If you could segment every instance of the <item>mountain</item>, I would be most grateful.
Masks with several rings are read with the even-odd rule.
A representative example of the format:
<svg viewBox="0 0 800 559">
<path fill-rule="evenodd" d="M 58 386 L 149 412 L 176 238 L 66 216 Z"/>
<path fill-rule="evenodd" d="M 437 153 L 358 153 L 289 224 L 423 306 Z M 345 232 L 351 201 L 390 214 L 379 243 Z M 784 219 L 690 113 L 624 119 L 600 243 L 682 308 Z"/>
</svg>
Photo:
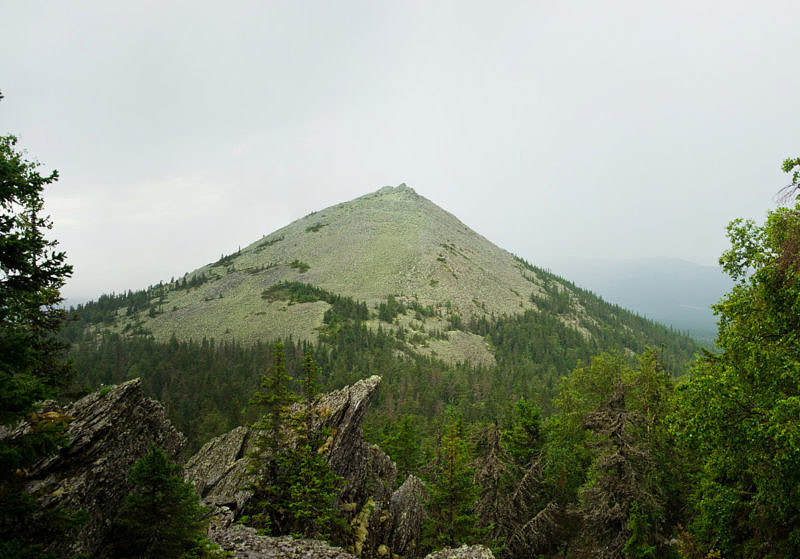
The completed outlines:
<svg viewBox="0 0 800 559">
<path fill-rule="evenodd" d="M 105 320 L 105 331 L 124 333 L 147 331 L 159 341 L 195 339 L 235 340 L 244 343 L 281 338 L 316 340 L 331 304 L 322 299 L 293 304 L 284 298 L 269 296 L 268 289 L 281 282 L 303 282 L 333 293 L 366 302 L 368 308 L 375 311 L 390 295 L 403 305 L 434 311 L 396 316 L 397 325 L 419 334 L 428 344 L 419 351 L 433 352 L 448 359 L 492 363 L 492 353 L 482 337 L 458 328 L 459 324 L 480 318 L 516 314 L 538 307 L 531 297 L 546 297 L 545 285 L 552 282 L 567 293 L 573 288 L 550 278 L 488 241 L 453 216 L 405 185 L 384 188 L 360 198 L 307 215 L 240 250 L 193 271 L 176 282 L 151 288 L 144 306 L 138 306 L 135 297 L 122 297 L 111 321 Z M 577 329 L 594 320 L 581 305 L 573 305 L 562 319 Z M 446 340 L 432 336 L 430 332 L 448 332 Z M 379 320 L 371 319 L 370 327 L 377 328 Z"/>
<path fill-rule="evenodd" d="M 553 265 L 553 269 L 572 279 L 575 283 L 598 294 L 608 301 L 632 310 L 649 318 L 688 333 L 705 344 L 712 345 L 716 334 L 716 319 L 711 308 L 734 284 L 717 266 L 703 266 L 683 260 L 670 258 L 643 258 L 620 260 L 578 260 L 564 261 Z"/>
<path fill-rule="evenodd" d="M 561 378 L 599 352 L 614 351 L 631 356 L 651 347 L 662 347 L 667 370 L 679 375 L 698 347 L 693 340 L 671 329 L 614 305 L 558 276 L 534 266 L 495 245 L 407 186 L 391 187 L 312 213 L 232 253 L 172 281 L 134 292 L 106 295 L 74 309 L 78 318 L 63 330 L 79 372 L 77 392 L 142 376 L 145 391 L 165 403 L 172 419 L 196 449 L 209 438 L 253 419 L 248 403 L 263 371 L 275 363 L 273 342 L 284 340 L 288 372 L 297 379 L 303 375 L 304 352 L 309 351 L 320 367 L 322 388 L 332 391 L 379 372 L 384 379 L 375 404 L 379 425 L 388 425 L 404 413 L 415 416 L 422 431 L 430 431 L 443 409 L 456 408 L 468 422 L 501 417 L 511 403 L 524 396 L 547 415 Z"/>
</svg>

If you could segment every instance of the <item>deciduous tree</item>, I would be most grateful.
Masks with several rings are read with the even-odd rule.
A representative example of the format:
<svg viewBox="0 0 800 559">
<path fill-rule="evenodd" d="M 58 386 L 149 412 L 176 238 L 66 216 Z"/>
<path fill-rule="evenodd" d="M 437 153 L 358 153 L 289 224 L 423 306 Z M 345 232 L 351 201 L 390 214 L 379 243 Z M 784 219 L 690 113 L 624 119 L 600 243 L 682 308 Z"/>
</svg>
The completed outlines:
<svg viewBox="0 0 800 559">
<path fill-rule="evenodd" d="M 690 529 L 708 551 L 715 546 L 727 557 L 800 556 L 800 203 L 792 207 L 782 207 L 770 212 L 764 225 L 737 219 L 727 227 L 732 247 L 723 254 L 719 263 L 737 283 L 714 308 L 719 317 L 718 354 L 706 353 L 697 363 L 688 380 L 682 387 L 674 427 L 684 445 L 699 458 L 697 493 L 697 515 Z M 789 173 L 798 163 L 788 159 L 783 168 Z"/>
</svg>

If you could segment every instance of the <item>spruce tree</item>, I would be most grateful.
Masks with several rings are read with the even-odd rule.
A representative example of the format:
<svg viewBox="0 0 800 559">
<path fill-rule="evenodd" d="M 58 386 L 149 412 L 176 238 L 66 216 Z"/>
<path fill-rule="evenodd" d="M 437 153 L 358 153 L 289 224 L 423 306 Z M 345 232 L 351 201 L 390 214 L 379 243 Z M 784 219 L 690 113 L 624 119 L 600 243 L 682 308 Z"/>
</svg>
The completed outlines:
<svg viewBox="0 0 800 559">
<path fill-rule="evenodd" d="M 43 190 L 59 178 L 56 171 L 44 176 L 38 172 L 38 163 L 27 161 L 16 147 L 17 137 L 9 136 L 0 137 L 0 430 L 10 431 L 24 418 L 33 426 L 26 433 L 0 439 L 0 555 L 7 557 L 43 557 L 43 546 L 63 537 L 63 530 L 73 527 L 77 518 L 63 511 L 40 511 L 34 498 L 23 491 L 27 471 L 39 460 L 53 453 L 66 442 L 63 435 L 66 425 L 65 419 L 36 414 L 38 402 L 56 396 L 59 390 L 68 384 L 74 372 L 64 355 L 65 346 L 56 336 L 65 316 L 65 311 L 58 306 L 61 301 L 60 289 L 73 270 L 66 262 L 65 253 L 56 250 L 56 242 L 45 237 L 45 231 L 53 226 L 50 217 L 43 215 Z"/>
<path fill-rule="evenodd" d="M 183 482 L 179 465 L 170 462 L 164 450 L 154 444 L 148 453 L 135 464 L 128 477 L 134 488 L 127 497 L 119 515 L 115 521 L 111 538 L 115 558 L 154 558 L 199 557 L 206 555 L 209 545 L 203 534 L 207 521 L 203 519 L 207 510 L 200 505 L 199 498 L 190 483 Z"/>
<path fill-rule="evenodd" d="M 253 425 L 256 435 L 256 447 L 250 456 L 250 472 L 255 474 L 255 481 L 250 485 L 253 495 L 245 511 L 246 522 L 269 534 L 330 539 L 339 525 L 337 512 L 334 506 L 339 478 L 331 471 L 324 453 L 318 452 L 328 434 L 326 430 L 319 428 L 320 417 L 315 417 L 311 405 L 316 392 L 315 379 L 317 369 L 309 350 L 305 352 L 303 385 L 304 396 L 303 405 L 290 410 L 290 405 L 298 399 L 289 389 L 291 378 L 286 371 L 282 345 L 275 345 L 275 363 L 264 376 L 261 384 L 262 390 L 252 400 L 266 411 L 261 421 Z"/>
<path fill-rule="evenodd" d="M 430 498 L 427 504 L 428 519 L 424 527 L 424 543 L 431 548 L 437 548 L 458 546 L 464 543 L 476 543 L 478 530 L 473 508 L 477 495 L 477 489 L 473 481 L 474 472 L 468 447 L 463 435 L 463 426 L 460 419 L 452 419 L 446 426 L 440 445 L 438 459 L 433 465 L 433 470 L 428 480 Z"/>
</svg>

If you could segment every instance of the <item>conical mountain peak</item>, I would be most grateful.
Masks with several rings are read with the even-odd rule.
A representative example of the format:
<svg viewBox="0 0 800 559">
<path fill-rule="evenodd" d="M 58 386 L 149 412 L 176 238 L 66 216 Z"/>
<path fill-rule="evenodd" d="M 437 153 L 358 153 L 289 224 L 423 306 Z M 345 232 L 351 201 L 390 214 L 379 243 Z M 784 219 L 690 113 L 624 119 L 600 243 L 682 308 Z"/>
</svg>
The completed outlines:
<svg viewBox="0 0 800 559">
<path fill-rule="evenodd" d="M 365 302 L 373 312 L 391 296 L 404 304 L 432 310 L 435 317 L 425 317 L 429 328 L 446 331 L 459 323 L 483 316 L 519 313 L 535 306 L 530 296 L 541 291 L 540 278 L 512 255 L 494 245 L 453 216 L 405 184 L 383 187 L 369 194 L 309 214 L 231 254 L 187 274 L 176 283 L 195 287 L 170 290 L 157 307 L 159 311 L 144 319 L 144 325 L 157 339 L 182 338 L 233 338 L 245 342 L 292 336 L 296 339 L 315 339 L 329 304 L 323 301 L 295 303 L 273 300 L 264 293 L 280 282 L 302 282 L 332 293 Z M 476 336 L 482 349 L 486 344 Z M 463 332 L 455 337 L 471 337 Z"/>
<path fill-rule="evenodd" d="M 148 313 L 116 321 L 110 330 L 122 333 L 148 331 L 158 340 L 211 338 L 249 343 L 289 338 L 314 341 L 326 329 L 325 316 L 336 296 L 366 303 L 368 329 L 391 328 L 397 333 L 408 332 L 419 342 L 414 351 L 432 353 L 454 361 L 493 362 L 492 353 L 484 338 L 466 326 L 477 321 L 551 307 L 558 309 L 556 318 L 588 339 L 598 323 L 580 302 L 590 296 L 569 283 L 531 266 L 487 240 L 452 215 L 406 185 L 384 187 L 363 196 L 309 214 L 233 253 L 202 267 L 159 289 L 157 304 L 151 304 Z M 312 286 L 316 294 L 297 298 L 279 287 L 287 284 Z M 392 300 L 411 312 L 381 313 Z"/>
</svg>

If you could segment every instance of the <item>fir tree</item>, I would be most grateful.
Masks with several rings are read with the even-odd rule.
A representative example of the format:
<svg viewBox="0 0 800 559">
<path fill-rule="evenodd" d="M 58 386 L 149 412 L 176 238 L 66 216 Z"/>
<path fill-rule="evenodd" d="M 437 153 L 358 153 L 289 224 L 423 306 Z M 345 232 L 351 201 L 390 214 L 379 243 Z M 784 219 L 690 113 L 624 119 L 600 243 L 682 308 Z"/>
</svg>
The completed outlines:
<svg viewBox="0 0 800 559">
<path fill-rule="evenodd" d="M 43 557 L 43 546 L 63 536 L 63 531 L 75 527 L 78 517 L 63 511 L 40 511 L 34 498 L 22 491 L 27 470 L 39 460 L 53 453 L 66 442 L 63 435 L 66 425 L 65 418 L 44 417 L 35 412 L 40 401 L 54 397 L 70 380 L 74 372 L 64 355 L 65 345 L 56 337 L 66 312 L 57 305 L 62 301 L 59 291 L 72 269 L 65 261 L 65 254 L 56 250 L 56 241 L 45 239 L 45 231 L 53 226 L 49 218 L 43 215 L 43 190 L 58 179 L 57 171 L 43 177 L 37 170 L 39 164 L 25 160 L 22 153 L 16 150 L 16 136 L 0 137 L 0 430 L 12 430 L 22 419 L 27 419 L 33 427 L 24 434 L 0 439 L 0 555 L 7 557 Z"/>
<path fill-rule="evenodd" d="M 134 558 L 162 558 L 210 556 L 209 543 L 203 537 L 206 509 L 200 505 L 199 499 L 191 484 L 182 481 L 180 465 L 170 462 L 163 449 L 153 445 L 148 453 L 135 464 L 129 475 L 133 488 L 114 524 L 112 535 L 112 545 L 115 557 Z"/>
<path fill-rule="evenodd" d="M 475 543 L 478 530 L 472 509 L 477 496 L 476 486 L 473 482 L 474 471 L 471 465 L 471 457 L 463 433 L 463 426 L 460 419 L 452 419 L 445 428 L 445 432 L 440 444 L 439 455 L 428 481 L 430 496 L 427 507 L 429 516 L 424 529 L 424 543 L 430 547 L 435 548 L 459 546 L 464 543 Z"/>
<path fill-rule="evenodd" d="M 282 345 L 278 343 L 275 347 L 275 363 L 263 378 L 261 386 L 264 390 L 256 393 L 253 402 L 261 406 L 266 412 L 262 420 L 252 426 L 256 432 L 256 449 L 250 456 L 250 472 L 256 475 L 255 481 L 250 485 L 253 495 L 245 511 L 247 522 L 267 533 L 275 535 L 291 535 L 299 537 L 331 538 L 333 529 L 338 526 L 336 510 L 334 506 L 339 478 L 331 472 L 325 454 L 318 452 L 328 433 L 318 426 L 320 418 L 315 417 L 311 405 L 316 390 L 314 379 L 318 369 L 308 350 L 305 354 L 303 387 L 305 398 L 302 407 L 290 411 L 290 405 L 298 399 L 289 389 L 291 378 L 286 372 Z"/>
</svg>

